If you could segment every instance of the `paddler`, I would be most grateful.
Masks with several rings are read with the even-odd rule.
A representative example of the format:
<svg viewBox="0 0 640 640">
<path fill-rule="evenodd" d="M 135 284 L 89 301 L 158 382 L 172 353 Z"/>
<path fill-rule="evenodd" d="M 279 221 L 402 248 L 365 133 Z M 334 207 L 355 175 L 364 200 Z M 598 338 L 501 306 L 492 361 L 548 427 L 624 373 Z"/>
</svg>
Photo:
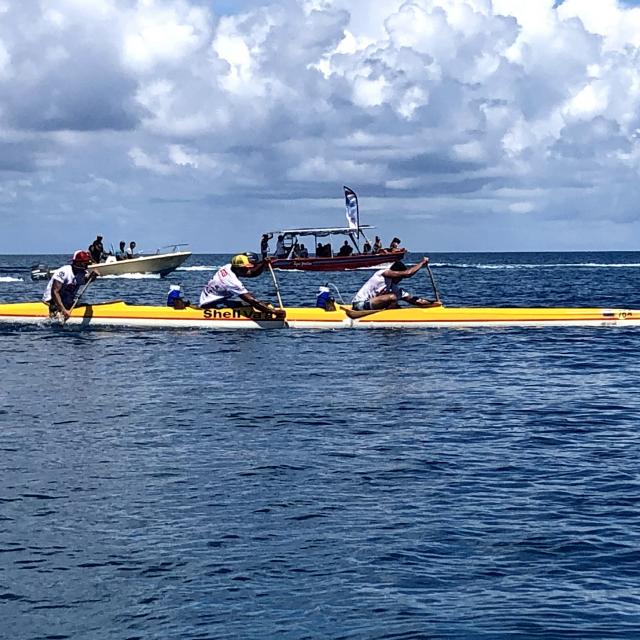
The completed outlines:
<svg viewBox="0 0 640 640">
<path fill-rule="evenodd" d="M 62 266 L 54 272 L 47 285 L 42 300 L 49 305 L 50 316 L 59 312 L 65 320 L 69 318 L 71 309 L 79 289 L 88 282 L 96 278 L 98 274 L 94 272 L 88 275 L 87 269 L 92 259 L 87 251 L 79 250 L 74 253 L 70 264 Z"/>
<path fill-rule="evenodd" d="M 261 275 L 270 260 L 268 259 L 253 263 L 246 254 L 238 254 L 232 258 L 231 262 L 222 266 L 204 287 L 200 296 L 200 307 L 205 309 L 217 307 L 234 308 L 248 305 L 257 310 L 274 316 L 278 319 L 284 319 L 286 314 L 284 309 L 276 309 L 258 300 L 248 291 L 239 278 L 244 277 L 252 278 Z M 239 297 L 242 302 L 232 298 Z"/>
<path fill-rule="evenodd" d="M 361 288 L 352 299 L 352 308 L 356 311 L 385 309 L 395 307 L 400 300 L 416 306 L 432 306 L 432 301 L 414 296 L 402 289 L 399 284 L 402 280 L 413 276 L 429 261 L 427 257 L 423 257 L 419 262 L 409 268 L 401 261 L 394 262 L 389 269 L 378 270 Z"/>
</svg>

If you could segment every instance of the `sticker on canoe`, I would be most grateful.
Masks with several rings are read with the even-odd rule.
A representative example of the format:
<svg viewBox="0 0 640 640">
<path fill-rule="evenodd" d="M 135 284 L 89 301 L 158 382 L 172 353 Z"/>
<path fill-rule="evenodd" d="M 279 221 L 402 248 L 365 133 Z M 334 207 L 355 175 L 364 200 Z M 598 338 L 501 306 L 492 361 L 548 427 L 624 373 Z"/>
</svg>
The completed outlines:
<svg viewBox="0 0 640 640">
<path fill-rule="evenodd" d="M 250 307 L 238 307 L 240 308 L 226 309 L 220 309 L 212 308 L 203 310 L 203 317 L 207 319 L 223 319 L 227 320 L 238 319 L 248 319 L 260 321 L 272 320 L 276 320 L 276 317 L 272 314 L 259 311 Z"/>
</svg>

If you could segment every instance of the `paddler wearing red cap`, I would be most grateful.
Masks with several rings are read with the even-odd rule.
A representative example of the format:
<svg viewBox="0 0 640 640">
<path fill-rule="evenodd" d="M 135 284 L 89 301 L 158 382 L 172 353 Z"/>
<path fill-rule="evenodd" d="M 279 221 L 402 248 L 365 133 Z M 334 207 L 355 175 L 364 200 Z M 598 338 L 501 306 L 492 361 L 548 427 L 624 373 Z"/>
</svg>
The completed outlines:
<svg viewBox="0 0 640 640">
<path fill-rule="evenodd" d="M 200 296 L 200 307 L 204 309 L 218 307 L 234 308 L 248 305 L 259 311 L 273 315 L 278 319 L 284 319 L 286 314 L 284 309 L 276 309 L 258 300 L 249 292 L 241 281 L 239 277 L 257 277 L 263 272 L 268 263 L 268 259 L 253 263 L 246 254 L 238 254 L 232 258 L 231 262 L 222 266 L 204 287 Z M 233 300 L 237 297 L 243 302 Z"/>
<path fill-rule="evenodd" d="M 42 300 L 49 305 L 50 314 L 54 315 L 58 312 L 63 316 L 65 320 L 69 318 L 71 309 L 73 308 L 76 296 L 80 288 L 97 277 L 97 273 L 88 274 L 87 268 L 91 261 L 91 256 L 87 251 L 79 250 L 73 254 L 70 264 L 62 266 L 54 272 L 47 285 Z"/>
</svg>

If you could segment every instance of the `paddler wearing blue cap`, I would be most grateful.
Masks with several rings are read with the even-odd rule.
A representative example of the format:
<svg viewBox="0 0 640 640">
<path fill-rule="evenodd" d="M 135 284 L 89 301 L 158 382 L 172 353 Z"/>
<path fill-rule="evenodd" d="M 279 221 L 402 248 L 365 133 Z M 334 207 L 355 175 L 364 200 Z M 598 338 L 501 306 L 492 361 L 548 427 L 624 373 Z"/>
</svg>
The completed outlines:
<svg viewBox="0 0 640 640">
<path fill-rule="evenodd" d="M 246 254 L 238 254 L 232 258 L 231 262 L 222 266 L 204 287 L 200 296 L 200 307 L 204 309 L 217 307 L 236 308 L 248 305 L 261 312 L 273 315 L 278 319 L 284 319 L 286 314 L 285 309 L 277 309 L 256 299 L 246 288 L 239 277 L 256 277 L 262 274 L 269 262 L 269 258 L 253 263 Z M 236 296 L 239 300 L 235 300 Z"/>
</svg>

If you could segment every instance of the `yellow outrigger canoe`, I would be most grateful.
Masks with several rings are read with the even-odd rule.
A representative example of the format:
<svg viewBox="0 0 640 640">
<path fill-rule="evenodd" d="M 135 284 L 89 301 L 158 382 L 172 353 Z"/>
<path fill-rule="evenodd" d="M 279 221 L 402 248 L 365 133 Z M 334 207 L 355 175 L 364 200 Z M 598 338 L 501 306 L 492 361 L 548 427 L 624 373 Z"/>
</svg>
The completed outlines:
<svg viewBox="0 0 640 640">
<path fill-rule="evenodd" d="M 346 307 L 338 307 L 334 312 L 312 307 L 286 307 L 286 321 L 278 320 L 272 316 L 247 307 L 232 309 L 208 309 L 188 308 L 179 310 L 169 307 L 129 305 L 121 301 L 102 303 L 75 307 L 65 326 L 72 328 L 95 327 L 121 327 L 219 329 L 303 328 L 315 329 L 380 328 L 480 327 L 501 326 L 640 326 L 640 309 L 572 308 L 519 308 L 447 307 L 438 303 L 426 308 L 406 307 L 377 311 L 355 312 Z M 59 319 L 49 317 L 48 306 L 41 302 L 0 304 L 0 324 L 60 324 Z"/>
</svg>

